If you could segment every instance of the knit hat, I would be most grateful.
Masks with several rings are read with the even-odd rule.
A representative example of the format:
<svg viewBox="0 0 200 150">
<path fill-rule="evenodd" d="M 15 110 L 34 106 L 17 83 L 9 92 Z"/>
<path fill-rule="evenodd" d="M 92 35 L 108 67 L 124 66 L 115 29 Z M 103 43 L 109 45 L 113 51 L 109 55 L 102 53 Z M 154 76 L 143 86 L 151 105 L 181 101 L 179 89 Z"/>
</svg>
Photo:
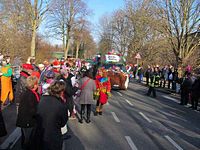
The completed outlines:
<svg viewBox="0 0 200 150">
<path fill-rule="evenodd" d="M 40 76 L 40 73 L 36 71 L 32 72 L 31 76 L 36 76 L 39 80 Z"/>
<path fill-rule="evenodd" d="M 22 68 L 28 70 L 33 70 L 34 69 L 32 65 L 30 64 L 24 64 L 23 63 Z"/>
<path fill-rule="evenodd" d="M 53 67 L 55 68 L 59 68 L 60 66 L 60 62 L 57 60 L 56 59 L 53 63 Z"/>
</svg>

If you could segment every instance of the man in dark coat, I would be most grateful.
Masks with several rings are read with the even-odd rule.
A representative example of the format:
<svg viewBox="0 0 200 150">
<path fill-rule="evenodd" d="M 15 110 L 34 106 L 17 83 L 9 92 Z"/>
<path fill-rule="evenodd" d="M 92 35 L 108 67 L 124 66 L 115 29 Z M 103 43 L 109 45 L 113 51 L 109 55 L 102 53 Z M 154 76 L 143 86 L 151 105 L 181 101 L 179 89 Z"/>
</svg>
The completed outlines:
<svg viewBox="0 0 200 150">
<path fill-rule="evenodd" d="M 7 132 L 5 125 L 4 119 L 3 119 L 1 107 L 0 108 L 0 137 L 4 136 L 8 133 Z"/>
<path fill-rule="evenodd" d="M 198 77 L 194 82 L 192 86 L 191 95 L 191 104 L 192 104 L 191 108 L 195 110 L 197 110 L 198 102 L 198 101 L 200 98 L 200 77 Z"/>
<path fill-rule="evenodd" d="M 181 100 L 180 105 L 187 105 L 187 104 L 189 100 L 192 87 L 191 73 L 186 72 L 185 75 L 185 76 L 181 85 Z"/>
</svg>

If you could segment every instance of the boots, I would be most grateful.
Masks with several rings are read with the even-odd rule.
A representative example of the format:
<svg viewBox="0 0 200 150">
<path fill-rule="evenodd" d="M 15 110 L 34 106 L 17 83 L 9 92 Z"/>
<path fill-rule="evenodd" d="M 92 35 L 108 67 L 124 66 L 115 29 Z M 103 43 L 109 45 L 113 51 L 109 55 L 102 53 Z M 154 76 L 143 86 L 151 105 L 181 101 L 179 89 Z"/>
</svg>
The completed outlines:
<svg viewBox="0 0 200 150">
<path fill-rule="evenodd" d="M 100 106 L 96 106 L 96 109 L 95 116 L 97 116 L 99 112 Z"/>
<path fill-rule="evenodd" d="M 83 122 L 83 114 L 81 114 L 81 119 L 79 121 L 82 125 Z"/>
<path fill-rule="evenodd" d="M 90 112 L 87 112 L 87 118 L 86 123 L 90 123 L 91 122 L 90 117 Z"/>
<path fill-rule="evenodd" d="M 102 112 L 103 106 L 104 105 L 100 104 L 99 111 L 99 115 L 102 115 Z"/>
<path fill-rule="evenodd" d="M 81 110 L 81 119 L 79 121 L 82 125 L 83 122 L 84 110 Z"/>
</svg>

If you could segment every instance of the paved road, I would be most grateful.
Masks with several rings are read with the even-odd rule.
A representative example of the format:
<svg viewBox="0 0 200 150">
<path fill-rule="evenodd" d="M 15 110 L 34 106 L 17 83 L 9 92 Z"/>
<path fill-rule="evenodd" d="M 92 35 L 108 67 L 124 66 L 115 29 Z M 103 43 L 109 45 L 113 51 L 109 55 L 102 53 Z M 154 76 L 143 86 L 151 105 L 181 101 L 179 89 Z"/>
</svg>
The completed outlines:
<svg viewBox="0 0 200 150">
<path fill-rule="evenodd" d="M 130 83 L 128 91 L 112 91 L 113 95 L 108 104 L 104 108 L 104 112 L 102 116 L 95 116 L 92 114 L 91 118 L 92 122 L 89 124 L 82 124 L 78 123 L 78 120 L 70 120 L 68 124 L 69 128 L 68 132 L 64 137 L 64 145 L 63 150 L 177 150 L 196 150 L 200 149 L 200 113 L 192 110 L 186 107 L 180 106 L 177 102 L 177 98 L 169 94 L 157 93 L 157 98 L 148 97 L 145 95 L 147 88 L 141 85 L 134 83 Z M 18 141 L 13 149 L 17 150 L 21 149 Z"/>
</svg>

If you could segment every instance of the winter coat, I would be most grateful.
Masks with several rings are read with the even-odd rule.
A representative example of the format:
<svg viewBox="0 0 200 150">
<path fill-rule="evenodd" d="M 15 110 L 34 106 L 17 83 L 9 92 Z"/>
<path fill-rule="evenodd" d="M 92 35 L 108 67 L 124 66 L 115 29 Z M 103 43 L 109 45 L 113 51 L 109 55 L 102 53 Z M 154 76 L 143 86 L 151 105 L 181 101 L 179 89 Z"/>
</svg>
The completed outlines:
<svg viewBox="0 0 200 150">
<path fill-rule="evenodd" d="M 80 84 L 79 87 L 81 88 L 84 83 L 89 79 L 90 79 L 88 83 L 86 83 L 88 84 L 84 86 L 81 92 L 80 99 L 80 104 L 92 104 L 94 100 L 93 95 L 93 94 L 96 90 L 96 85 L 94 80 L 86 76 L 84 77 L 80 80 Z"/>
<path fill-rule="evenodd" d="M 26 90 L 26 80 L 29 75 L 29 74 L 23 71 L 20 73 L 20 77 L 18 81 L 16 86 L 15 101 L 16 103 L 20 103 L 21 94 Z"/>
<path fill-rule="evenodd" d="M 21 98 L 21 101 L 19 105 L 18 114 L 17 119 L 16 126 L 23 128 L 28 128 L 37 126 L 36 125 L 36 117 L 38 101 L 36 96 L 30 89 L 26 89 L 22 94 L 20 100 Z"/>
<path fill-rule="evenodd" d="M 7 130 L 6 129 L 4 120 L 2 115 L 1 106 L 0 109 L 0 137 L 5 136 L 7 134 Z"/>
<path fill-rule="evenodd" d="M 195 80 L 192 86 L 191 92 L 192 90 L 192 95 L 196 97 L 197 99 L 200 98 L 200 91 L 199 93 L 200 89 L 200 78 L 199 78 Z"/>
<path fill-rule="evenodd" d="M 61 99 L 53 96 L 47 95 L 46 96 L 42 96 L 40 101 L 38 105 L 38 113 L 37 111 L 38 117 L 38 122 L 39 126 L 38 127 L 41 135 L 40 136 L 42 143 L 41 142 L 42 150 L 62 150 L 62 145 L 63 141 L 62 137 L 61 128 L 65 126 L 67 122 L 68 119 L 66 106 L 63 103 Z"/>
</svg>

